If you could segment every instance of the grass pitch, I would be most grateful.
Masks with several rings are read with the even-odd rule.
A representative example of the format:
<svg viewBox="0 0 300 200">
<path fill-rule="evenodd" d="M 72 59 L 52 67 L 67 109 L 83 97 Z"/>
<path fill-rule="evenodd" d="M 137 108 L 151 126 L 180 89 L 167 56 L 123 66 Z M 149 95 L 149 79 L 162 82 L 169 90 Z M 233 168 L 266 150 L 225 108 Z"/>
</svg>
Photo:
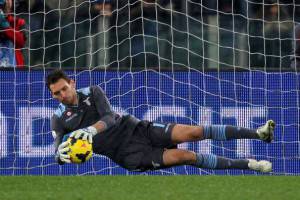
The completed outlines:
<svg viewBox="0 0 300 200">
<path fill-rule="evenodd" d="M 220 199 L 225 200 L 251 200 L 255 199 L 262 200 L 266 199 L 275 200 L 293 200 L 300 199 L 300 177 L 294 176 L 198 176 L 146 176 L 141 176 L 14 176 L 0 176 L 0 200 L 55 200 L 59 199 L 64 200 L 156 200 L 174 200 L 211 199 L 216 200 Z"/>
</svg>

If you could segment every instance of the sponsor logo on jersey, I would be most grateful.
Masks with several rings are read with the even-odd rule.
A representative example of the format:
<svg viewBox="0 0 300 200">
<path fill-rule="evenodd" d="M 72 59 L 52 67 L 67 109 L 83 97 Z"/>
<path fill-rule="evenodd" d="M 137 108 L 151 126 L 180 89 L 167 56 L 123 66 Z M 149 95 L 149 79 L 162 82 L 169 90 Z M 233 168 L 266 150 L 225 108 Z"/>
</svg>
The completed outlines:
<svg viewBox="0 0 300 200">
<path fill-rule="evenodd" d="M 66 122 L 67 122 L 78 116 L 78 114 L 76 112 L 75 114 L 71 116 L 67 119 L 66 118 Z"/>
</svg>

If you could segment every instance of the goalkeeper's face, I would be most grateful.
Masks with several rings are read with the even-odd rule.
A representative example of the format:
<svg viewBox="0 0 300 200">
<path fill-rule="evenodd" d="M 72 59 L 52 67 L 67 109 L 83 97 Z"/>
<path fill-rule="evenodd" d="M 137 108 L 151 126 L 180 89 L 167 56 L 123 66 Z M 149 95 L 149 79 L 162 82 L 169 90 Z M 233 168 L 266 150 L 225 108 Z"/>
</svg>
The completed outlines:
<svg viewBox="0 0 300 200">
<path fill-rule="evenodd" d="M 70 80 L 69 83 L 67 80 L 63 79 L 59 79 L 58 81 L 54 83 L 49 85 L 53 98 L 54 98 L 58 100 L 60 102 L 67 105 L 73 105 L 77 104 L 77 95 L 75 87 L 75 83 L 74 80 Z"/>
</svg>

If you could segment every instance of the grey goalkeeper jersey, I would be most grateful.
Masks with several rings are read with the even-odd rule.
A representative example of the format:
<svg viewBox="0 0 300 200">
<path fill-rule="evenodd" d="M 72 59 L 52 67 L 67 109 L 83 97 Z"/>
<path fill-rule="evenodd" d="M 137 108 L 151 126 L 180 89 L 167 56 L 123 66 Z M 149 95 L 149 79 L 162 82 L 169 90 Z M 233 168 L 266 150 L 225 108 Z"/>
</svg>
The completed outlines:
<svg viewBox="0 0 300 200">
<path fill-rule="evenodd" d="M 70 106 L 60 103 L 52 117 L 51 122 L 51 126 L 55 139 L 54 144 L 56 152 L 60 143 L 62 142 L 63 136 L 73 131 L 81 128 L 85 128 L 101 120 L 106 124 L 106 129 L 102 132 L 93 137 L 93 151 L 96 153 L 102 154 L 114 159 L 115 150 L 125 141 L 131 136 L 133 129 L 139 121 L 131 116 L 121 116 L 111 110 L 111 107 L 107 98 L 102 89 L 96 85 L 89 87 L 77 90 L 78 100 L 78 106 Z M 56 160 L 61 164 L 60 160 L 56 156 Z M 124 124 L 128 124 L 125 127 Z"/>
</svg>

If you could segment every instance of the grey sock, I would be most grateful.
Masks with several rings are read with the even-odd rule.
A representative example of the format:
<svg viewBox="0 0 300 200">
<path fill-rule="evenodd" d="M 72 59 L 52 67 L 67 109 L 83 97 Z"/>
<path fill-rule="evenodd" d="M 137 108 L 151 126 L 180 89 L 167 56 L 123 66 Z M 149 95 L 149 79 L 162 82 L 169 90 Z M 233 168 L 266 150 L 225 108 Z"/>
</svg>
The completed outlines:
<svg viewBox="0 0 300 200">
<path fill-rule="evenodd" d="M 200 168 L 215 169 L 249 169 L 248 164 L 249 161 L 246 159 L 231 159 L 211 154 L 197 154 L 197 162 L 193 165 Z"/>
<path fill-rule="evenodd" d="M 239 127 L 231 126 L 226 126 L 225 131 L 225 133 L 227 140 L 234 139 L 244 139 L 242 138 L 249 139 L 259 139 L 259 138 L 258 134 L 257 134 L 255 129 L 251 129 Z"/>
</svg>

